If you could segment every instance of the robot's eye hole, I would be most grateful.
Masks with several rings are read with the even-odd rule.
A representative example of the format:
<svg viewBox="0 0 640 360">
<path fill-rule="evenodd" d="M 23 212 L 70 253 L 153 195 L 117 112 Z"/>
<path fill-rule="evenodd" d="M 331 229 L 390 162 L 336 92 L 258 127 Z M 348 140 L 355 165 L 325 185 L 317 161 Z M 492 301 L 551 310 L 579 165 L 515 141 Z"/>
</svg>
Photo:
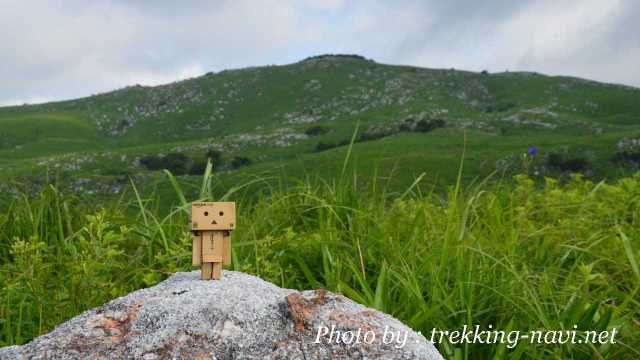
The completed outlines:
<svg viewBox="0 0 640 360">
<path fill-rule="evenodd" d="M 225 213 L 221 211 L 220 213 L 219 211 L 219 216 L 223 216 L 224 214 Z"/>
<path fill-rule="evenodd" d="M 206 210 L 204 213 L 204 216 L 208 216 L 209 214 Z"/>
</svg>

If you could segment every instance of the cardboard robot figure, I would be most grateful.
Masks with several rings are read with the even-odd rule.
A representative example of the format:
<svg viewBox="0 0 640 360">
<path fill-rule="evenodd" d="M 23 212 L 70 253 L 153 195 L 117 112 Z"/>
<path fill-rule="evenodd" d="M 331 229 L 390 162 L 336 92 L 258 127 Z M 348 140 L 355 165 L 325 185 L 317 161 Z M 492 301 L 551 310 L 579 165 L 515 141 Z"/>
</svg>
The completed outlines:
<svg viewBox="0 0 640 360">
<path fill-rule="evenodd" d="M 236 218 L 234 202 L 194 202 L 192 205 L 191 222 L 192 238 L 192 266 L 201 266 L 201 277 L 203 280 L 220 279 L 223 265 L 227 265 L 231 263 L 231 249 L 230 232 L 235 229 Z"/>
</svg>

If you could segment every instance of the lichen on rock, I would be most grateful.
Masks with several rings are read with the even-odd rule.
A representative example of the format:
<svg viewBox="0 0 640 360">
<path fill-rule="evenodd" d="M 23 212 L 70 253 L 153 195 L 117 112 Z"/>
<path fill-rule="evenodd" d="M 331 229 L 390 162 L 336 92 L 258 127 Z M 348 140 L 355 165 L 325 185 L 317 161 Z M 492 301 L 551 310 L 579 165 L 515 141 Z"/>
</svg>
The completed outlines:
<svg viewBox="0 0 640 360">
<path fill-rule="evenodd" d="M 26 345 L 0 348 L 0 359 L 29 359 L 34 358 L 85 359 L 163 359 L 186 358 L 211 359 L 320 359 L 329 358 L 442 359 L 440 355 L 431 343 L 389 315 L 364 307 L 342 296 L 321 290 L 299 292 L 294 290 L 280 288 L 259 278 L 238 272 L 224 271 L 221 281 L 201 281 L 197 272 L 175 274 L 165 281 L 151 288 L 139 290 L 84 313 L 60 325 L 50 333 L 39 337 Z M 379 335 L 386 329 L 407 334 L 406 344 L 400 347 L 393 343 L 385 344 L 380 336 L 367 343 L 345 343 L 317 333 L 321 327 L 337 329 L 343 333 L 357 330 Z"/>
</svg>

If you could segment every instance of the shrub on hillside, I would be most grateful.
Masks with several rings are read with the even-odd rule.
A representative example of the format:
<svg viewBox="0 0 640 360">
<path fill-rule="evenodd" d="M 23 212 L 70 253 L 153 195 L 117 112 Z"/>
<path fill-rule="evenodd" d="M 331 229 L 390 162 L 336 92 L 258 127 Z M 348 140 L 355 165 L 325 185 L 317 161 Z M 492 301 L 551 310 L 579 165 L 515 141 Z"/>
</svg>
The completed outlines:
<svg viewBox="0 0 640 360">
<path fill-rule="evenodd" d="M 315 149 L 318 152 L 328 150 L 339 146 L 334 143 L 317 142 Z"/>
<path fill-rule="evenodd" d="M 181 175 L 186 174 L 191 165 L 191 161 L 189 157 L 180 153 L 170 153 L 164 156 L 156 155 L 151 155 L 143 156 L 139 162 L 149 170 L 161 170 L 165 169 L 170 171 L 176 175 Z"/>
<path fill-rule="evenodd" d="M 312 137 L 314 136 L 318 136 L 329 132 L 330 129 L 328 127 L 319 125 L 315 125 L 308 128 L 304 131 L 305 134 Z"/>
<path fill-rule="evenodd" d="M 546 158 L 546 164 L 549 168 L 563 172 L 579 173 L 583 173 L 589 169 L 589 162 L 586 157 L 575 154 L 571 154 L 559 152 L 553 152 L 548 154 Z"/>
<path fill-rule="evenodd" d="M 640 137 L 636 138 L 627 138 L 620 140 L 617 144 L 617 151 L 614 155 L 613 160 L 616 164 L 632 168 L 636 168 L 640 167 Z"/>
<path fill-rule="evenodd" d="M 250 165 L 253 161 L 249 158 L 241 156 L 236 156 L 230 161 L 230 166 L 232 169 L 236 169 Z"/>
<path fill-rule="evenodd" d="M 397 130 L 385 128 L 379 128 L 375 127 L 367 130 L 361 133 L 357 137 L 356 142 L 362 142 L 375 140 L 383 138 L 394 134 L 398 132 Z"/>
<path fill-rule="evenodd" d="M 446 122 L 442 119 L 436 118 L 434 119 L 422 117 L 415 118 L 413 117 L 407 117 L 399 126 L 399 130 L 406 132 L 429 132 L 438 128 L 446 127 Z"/>
<path fill-rule="evenodd" d="M 188 172 L 189 175 L 203 175 L 206 169 L 207 161 L 207 159 L 199 159 L 192 161 L 192 162 L 189 167 Z"/>
<path fill-rule="evenodd" d="M 415 127 L 415 131 L 418 132 L 428 132 L 438 128 L 441 128 L 445 126 L 445 121 L 441 119 L 424 119 L 417 122 Z"/>
<path fill-rule="evenodd" d="M 429 132 L 446 126 L 445 120 L 437 118 L 427 118 L 425 114 L 419 114 L 416 116 L 409 116 L 399 124 L 395 123 L 391 125 L 381 126 L 372 126 L 357 135 L 355 142 L 357 143 L 381 139 L 398 133 L 402 131 L 407 132 Z M 348 145 L 350 143 L 350 139 L 345 139 L 337 143 L 326 143 L 321 141 L 316 144 L 315 151 L 319 152 L 342 146 Z M 319 130 L 313 130 L 314 133 Z"/>
<path fill-rule="evenodd" d="M 223 161 L 222 156 L 222 152 L 218 150 L 213 148 L 209 148 L 206 153 L 206 158 L 211 159 L 214 166 L 215 167 L 219 167 L 222 165 Z"/>
<path fill-rule="evenodd" d="M 505 112 L 514 108 L 518 106 L 515 102 L 507 101 L 501 101 L 496 103 L 490 104 L 488 104 L 485 109 L 485 112 L 489 113 L 494 112 Z"/>
<path fill-rule="evenodd" d="M 640 152 L 630 152 L 624 151 L 615 153 L 613 160 L 613 161 L 620 164 L 637 164 L 635 165 L 640 164 Z"/>
<path fill-rule="evenodd" d="M 364 56 L 355 54 L 320 54 L 322 55 L 317 55 L 308 57 L 303 60 L 303 61 L 314 60 L 322 59 L 339 58 L 349 59 L 362 60 L 367 60 Z"/>
<path fill-rule="evenodd" d="M 168 153 L 164 158 L 164 168 L 170 171 L 174 174 L 179 175 L 186 174 L 190 166 L 190 159 L 186 155 L 179 153 Z"/>
<path fill-rule="evenodd" d="M 162 169 L 162 157 L 157 155 L 147 155 L 140 158 L 140 164 L 147 168 L 149 170 L 158 170 Z"/>
</svg>

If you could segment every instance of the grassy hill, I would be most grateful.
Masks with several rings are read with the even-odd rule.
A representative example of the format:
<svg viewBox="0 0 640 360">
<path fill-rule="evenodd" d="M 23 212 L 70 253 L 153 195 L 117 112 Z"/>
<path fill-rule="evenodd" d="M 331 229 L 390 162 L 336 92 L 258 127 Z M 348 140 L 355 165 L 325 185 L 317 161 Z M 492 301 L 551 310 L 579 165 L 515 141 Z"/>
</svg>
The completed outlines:
<svg viewBox="0 0 640 360">
<path fill-rule="evenodd" d="M 217 167 L 224 179 L 275 172 L 298 176 L 301 170 L 331 178 L 339 168 L 357 123 L 359 131 L 353 153 L 355 165 L 365 180 L 374 174 L 382 178 L 392 177 L 392 186 L 404 187 L 424 172 L 428 183 L 449 183 L 454 179 L 462 154 L 465 130 L 467 139 L 465 178 L 472 179 L 494 172 L 522 172 L 524 167 L 534 176 L 557 175 L 578 171 L 592 177 L 614 177 L 637 170 L 635 139 L 640 138 L 640 89 L 567 77 L 552 77 L 534 73 L 510 72 L 492 74 L 443 69 L 431 69 L 381 64 L 357 56 L 327 55 L 314 57 L 286 66 L 270 66 L 224 71 L 156 87 L 135 86 L 71 101 L 0 108 L 0 177 L 4 180 L 16 179 L 28 183 L 41 183 L 46 172 L 71 179 L 64 184 L 85 192 L 111 192 L 118 189 L 128 174 L 144 179 L 153 178 L 159 168 L 169 167 L 179 174 L 201 174 L 207 151 L 216 150 L 223 155 Z M 530 146 L 540 151 L 534 160 L 521 158 Z M 631 155 L 615 162 L 611 159 L 624 150 Z"/>
</svg>

